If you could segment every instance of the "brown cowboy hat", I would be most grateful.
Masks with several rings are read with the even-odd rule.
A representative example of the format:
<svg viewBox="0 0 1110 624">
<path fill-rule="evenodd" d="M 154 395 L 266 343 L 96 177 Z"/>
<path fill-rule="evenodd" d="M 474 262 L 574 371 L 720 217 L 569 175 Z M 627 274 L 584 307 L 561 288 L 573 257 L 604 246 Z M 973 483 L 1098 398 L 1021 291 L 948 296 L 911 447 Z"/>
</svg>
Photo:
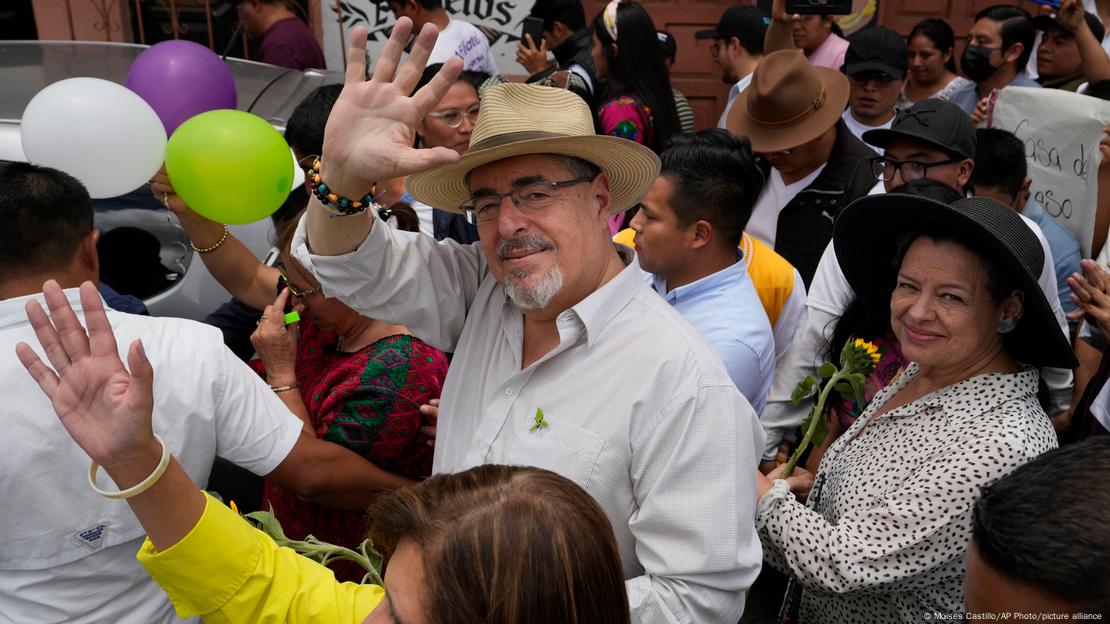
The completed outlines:
<svg viewBox="0 0 1110 624">
<path fill-rule="evenodd" d="M 775 152 L 794 148 L 815 139 L 837 123 L 846 107 L 849 97 L 849 82 L 842 73 L 827 68 L 811 66 L 800 50 L 782 50 L 767 54 L 753 73 L 751 84 L 736 99 L 729 112 L 726 122 L 728 130 L 739 136 L 747 136 L 754 152 Z"/>
<path fill-rule="evenodd" d="M 480 112 L 472 133 L 469 151 L 454 163 L 409 176 L 406 182 L 406 190 L 417 201 L 445 211 L 460 213 L 459 205 L 471 197 L 466 177 L 476 168 L 502 159 L 531 154 L 557 154 L 581 158 L 599 167 L 609 180 L 611 195 L 611 213 L 619 213 L 637 204 L 658 177 L 660 159 L 648 148 L 621 137 L 596 135 L 591 110 L 580 97 L 568 90 L 530 84 L 508 83 L 489 87 L 482 92 Z"/>
</svg>

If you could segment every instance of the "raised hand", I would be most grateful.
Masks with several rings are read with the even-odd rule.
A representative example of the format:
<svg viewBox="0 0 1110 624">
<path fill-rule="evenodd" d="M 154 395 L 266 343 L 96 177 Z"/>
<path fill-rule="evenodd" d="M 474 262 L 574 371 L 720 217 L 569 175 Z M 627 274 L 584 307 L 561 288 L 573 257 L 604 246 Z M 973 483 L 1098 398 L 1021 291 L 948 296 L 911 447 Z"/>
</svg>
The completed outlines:
<svg viewBox="0 0 1110 624">
<path fill-rule="evenodd" d="M 296 383 L 295 364 L 298 340 L 295 326 L 287 326 L 284 321 L 284 309 L 289 296 L 289 288 L 284 288 L 273 303 L 266 306 L 256 330 L 249 338 L 265 365 L 267 380 L 271 385 L 282 386 Z"/>
<path fill-rule="evenodd" d="M 437 37 L 437 30 L 433 24 L 426 24 L 417 37 L 406 62 L 399 66 L 404 43 L 411 33 L 412 21 L 403 16 L 397 21 L 376 65 L 371 80 L 365 81 L 366 28 L 359 26 L 351 31 L 344 87 L 328 119 L 325 131 L 321 164 L 321 178 L 338 194 L 349 197 L 362 197 L 373 183 L 414 173 L 456 161 L 459 157 L 455 151 L 445 147 L 413 149 L 416 128 L 456 80 L 462 68 L 462 59 L 453 56 L 430 83 L 410 96 L 420 79 Z"/>
<path fill-rule="evenodd" d="M 26 303 L 26 314 L 51 365 L 45 364 L 28 344 L 21 342 L 16 345 L 17 356 L 48 398 L 67 432 L 94 461 L 108 469 L 114 466 L 147 465 L 161 455 L 160 447 L 153 436 L 151 420 L 153 405 L 153 370 L 138 339 L 131 344 L 128 354 L 129 373 L 119 358 L 116 341 L 96 288 L 90 281 L 80 286 L 80 297 L 88 332 L 81 325 L 58 283 L 52 280 L 43 285 L 43 292 L 50 311 L 49 317 L 36 300 Z"/>
<path fill-rule="evenodd" d="M 1083 3 L 1078 0 L 1062 0 L 1059 7 L 1056 11 L 1056 17 L 1061 22 L 1074 34 L 1076 30 L 1085 26 L 1084 11 Z"/>
</svg>

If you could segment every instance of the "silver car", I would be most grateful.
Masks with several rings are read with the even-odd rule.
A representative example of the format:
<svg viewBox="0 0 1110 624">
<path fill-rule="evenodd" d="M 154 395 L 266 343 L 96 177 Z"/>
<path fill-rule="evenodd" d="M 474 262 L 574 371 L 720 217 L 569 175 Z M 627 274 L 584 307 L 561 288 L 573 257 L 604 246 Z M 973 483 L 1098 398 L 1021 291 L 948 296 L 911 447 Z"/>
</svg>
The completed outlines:
<svg viewBox="0 0 1110 624">
<path fill-rule="evenodd" d="M 175 216 L 151 196 L 147 186 L 117 198 L 94 200 L 95 224 L 102 232 L 100 249 L 103 280 L 121 293 L 140 297 L 153 315 L 185 317 L 200 320 L 231 297 L 215 280 L 189 246 L 188 239 Z M 20 128 L 22 113 L 35 94 L 50 84 L 71 77 L 96 77 L 123 84 L 132 61 L 148 46 L 121 43 L 54 41 L 0 41 L 0 128 L 0 160 L 27 161 L 21 147 Z M 298 71 L 250 61 L 230 58 L 226 60 L 236 81 L 239 108 L 267 119 L 278 131 L 284 132 L 287 119 L 297 104 L 317 86 L 343 82 L 342 73 L 316 70 Z M 269 218 L 250 225 L 229 227 L 261 260 L 269 254 L 274 231 Z"/>
</svg>

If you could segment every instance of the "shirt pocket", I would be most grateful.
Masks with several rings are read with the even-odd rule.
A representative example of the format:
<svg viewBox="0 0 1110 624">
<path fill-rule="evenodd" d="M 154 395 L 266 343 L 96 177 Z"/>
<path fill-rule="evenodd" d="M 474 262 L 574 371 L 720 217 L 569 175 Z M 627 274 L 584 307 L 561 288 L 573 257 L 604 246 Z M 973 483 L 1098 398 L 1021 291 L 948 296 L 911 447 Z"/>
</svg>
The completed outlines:
<svg viewBox="0 0 1110 624">
<path fill-rule="evenodd" d="M 561 421 L 558 415 L 547 413 L 544 417 L 549 426 L 532 429 L 525 427 L 516 433 L 514 448 L 506 459 L 508 463 L 532 466 L 549 470 L 568 478 L 585 488 L 595 474 L 605 443 L 604 439 L 595 433 L 569 423 Z"/>
</svg>

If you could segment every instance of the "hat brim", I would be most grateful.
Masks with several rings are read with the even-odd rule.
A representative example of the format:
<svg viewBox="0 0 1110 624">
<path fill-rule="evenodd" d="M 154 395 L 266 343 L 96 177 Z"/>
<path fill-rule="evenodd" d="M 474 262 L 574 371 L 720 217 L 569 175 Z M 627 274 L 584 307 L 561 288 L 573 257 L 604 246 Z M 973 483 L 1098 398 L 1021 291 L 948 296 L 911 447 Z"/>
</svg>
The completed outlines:
<svg viewBox="0 0 1110 624">
<path fill-rule="evenodd" d="M 754 122 L 748 114 L 748 100 L 755 89 L 753 84 L 739 94 L 730 109 L 726 123 L 728 130 L 738 136 L 743 136 L 749 139 L 752 151 L 764 153 L 781 151 L 794 148 L 814 140 L 836 124 L 841 117 L 848 103 L 850 86 L 847 79 L 841 72 L 822 67 L 813 67 L 826 91 L 826 99 L 819 109 L 794 124 L 784 127 L 765 127 Z"/>
<path fill-rule="evenodd" d="M 903 130 L 890 128 L 888 129 L 878 129 L 865 131 L 861 137 L 863 141 L 872 146 L 887 149 L 891 143 L 899 139 L 906 139 L 926 143 L 954 157 L 973 159 L 975 155 L 965 154 L 934 138 Z"/>
<path fill-rule="evenodd" d="M 1075 368 L 1077 362 L 1067 338 L 1063 333 L 1039 284 L 1037 276 L 1030 275 L 1017 258 L 996 235 L 980 222 L 946 204 L 922 197 L 893 193 L 861 198 L 848 206 L 839 216 L 834 226 L 833 244 L 837 259 L 849 284 L 867 308 L 877 315 L 889 315 L 891 295 L 895 285 L 898 269 L 893 266 L 898 244 L 903 234 L 938 229 L 957 232 L 975 242 L 976 252 L 991 260 L 1003 263 L 1003 269 L 1022 292 L 1024 299 L 1022 316 L 1006 343 L 1010 356 L 1030 365 Z"/>
<path fill-rule="evenodd" d="M 459 205 L 468 200 L 471 194 L 465 177 L 476 168 L 504 159 L 528 155 L 554 154 L 576 157 L 597 165 L 608 178 L 611 196 L 611 214 L 620 213 L 636 205 L 653 185 L 659 174 L 660 160 L 651 149 L 624 138 L 601 135 L 578 136 L 553 135 L 509 142 L 492 147 L 470 151 L 454 163 L 409 176 L 405 184 L 407 192 L 417 201 L 448 212 L 460 213 Z"/>
<path fill-rule="evenodd" d="M 695 31 L 695 39 L 712 39 L 725 38 L 719 31 L 718 29 L 714 28 L 714 29 Z"/>
<path fill-rule="evenodd" d="M 905 69 L 900 70 L 888 64 L 872 61 L 867 62 L 863 62 L 851 64 L 845 64 L 843 67 L 843 73 L 849 76 L 867 71 L 879 71 L 897 80 L 905 79 L 906 73 Z"/>
</svg>

